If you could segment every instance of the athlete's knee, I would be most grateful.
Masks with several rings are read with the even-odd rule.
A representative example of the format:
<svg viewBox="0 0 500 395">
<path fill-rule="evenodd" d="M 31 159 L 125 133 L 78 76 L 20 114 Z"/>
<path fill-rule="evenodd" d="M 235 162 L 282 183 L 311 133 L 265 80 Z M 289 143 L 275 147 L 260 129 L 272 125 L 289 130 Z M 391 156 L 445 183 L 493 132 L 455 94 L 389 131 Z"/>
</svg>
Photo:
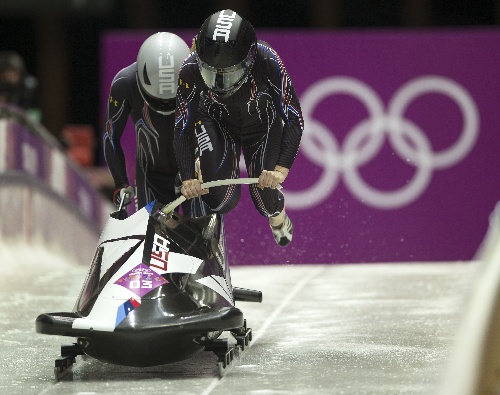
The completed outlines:
<svg viewBox="0 0 500 395">
<path fill-rule="evenodd" d="M 276 189 L 267 188 L 261 189 L 254 185 L 250 185 L 250 191 L 251 195 L 254 205 L 260 214 L 265 217 L 270 217 L 279 214 L 283 210 L 284 206 L 284 196 L 282 192 Z"/>
<path fill-rule="evenodd" d="M 237 205 L 239 201 L 241 193 L 241 189 L 239 185 L 237 185 L 230 188 L 220 188 L 223 189 L 216 192 L 214 187 L 208 194 L 202 196 L 203 200 L 210 208 L 214 212 L 225 214 L 229 212 L 234 209 Z"/>
</svg>

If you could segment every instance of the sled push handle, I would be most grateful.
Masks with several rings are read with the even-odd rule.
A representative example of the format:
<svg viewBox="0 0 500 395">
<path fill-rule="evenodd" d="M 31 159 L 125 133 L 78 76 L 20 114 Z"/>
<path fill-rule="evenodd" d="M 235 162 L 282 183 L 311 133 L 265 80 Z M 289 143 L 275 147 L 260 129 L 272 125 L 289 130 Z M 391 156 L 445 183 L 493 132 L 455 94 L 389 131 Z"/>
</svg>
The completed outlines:
<svg viewBox="0 0 500 395">
<path fill-rule="evenodd" d="M 234 179 L 229 179 L 213 181 L 203 183 L 201 186 L 202 189 L 207 189 L 213 187 L 231 185 L 236 185 L 247 184 L 245 185 L 253 184 L 257 184 L 259 179 L 260 178 L 238 178 Z M 168 204 L 160 210 L 163 215 L 167 215 L 177 208 L 181 204 L 187 199 L 182 195 L 180 197 Z M 277 185 L 276 189 L 282 189 L 281 185 Z"/>
<path fill-rule="evenodd" d="M 110 214 L 110 217 L 115 219 L 122 220 L 126 219 L 128 216 L 128 212 L 127 214 L 126 205 L 123 204 L 124 200 L 125 202 L 125 198 L 130 197 L 130 193 L 126 192 L 120 202 L 118 209 Z"/>
<path fill-rule="evenodd" d="M 242 288 L 237 287 L 233 287 L 233 293 L 235 301 L 239 301 L 254 302 L 261 303 L 262 301 L 262 292 L 260 291 Z"/>
</svg>

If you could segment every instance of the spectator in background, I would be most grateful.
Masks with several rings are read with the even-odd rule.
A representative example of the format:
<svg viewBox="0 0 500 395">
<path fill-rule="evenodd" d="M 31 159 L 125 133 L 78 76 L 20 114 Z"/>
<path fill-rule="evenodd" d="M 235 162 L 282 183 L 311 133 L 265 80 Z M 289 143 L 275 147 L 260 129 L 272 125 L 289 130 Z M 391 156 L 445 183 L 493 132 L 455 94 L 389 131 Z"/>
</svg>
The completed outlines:
<svg viewBox="0 0 500 395">
<path fill-rule="evenodd" d="M 37 82 L 36 78 L 29 74 L 26 69 L 25 63 L 22 57 L 15 51 L 0 51 L 0 104 L 11 104 L 26 110 L 32 110 L 36 108 L 35 99 L 35 95 L 37 86 Z"/>
<path fill-rule="evenodd" d="M 166 204 L 175 200 L 175 180 L 178 170 L 173 150 L 174 124 L 178 72 L 183 60 L 191 53 L 188 45 L 177 35 L 166 32 L 159 32 L 146 39 L 139 49 L 137 61 L 118 72 L 112 82 L 107 107 L 107 114 L 105 122 L 104 149 L 105 158 L 116 188 L 112 199 L 117 206 L 130 204 L 135 194 L 136 198 L 136 209 L 142 208 L 153 200 Z M 120 142 L 129 116 L 135 125 L 136 139 L 136 192 L 129 181 L 126 171 L 126 159 Z"/>
</svg>

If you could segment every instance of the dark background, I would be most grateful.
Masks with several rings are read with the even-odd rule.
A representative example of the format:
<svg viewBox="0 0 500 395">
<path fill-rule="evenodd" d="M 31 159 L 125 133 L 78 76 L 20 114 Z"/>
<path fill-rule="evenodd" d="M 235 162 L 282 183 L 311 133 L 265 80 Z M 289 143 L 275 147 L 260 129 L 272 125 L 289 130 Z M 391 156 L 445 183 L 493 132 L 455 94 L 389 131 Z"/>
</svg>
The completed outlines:
<svg viewBox="0 0 500 395">
<path fill-rule="evenodd" d="M 422 29 L 446 27 L 469 27 L 500 26 L 500 0 L 198 0 L 0 0 L 0 50 L 14 49 L 24 57 L 29 72 L 37 77 L 39 82 L 37 101 L 42 114 L 42 124 L 58 138 L 66 124 L 91 124 L 98 135 L 102 129 L 99 104 L 99 38 L 104 30 L 155 29 L 166 31 L 176 28 L 198 28 L 209 15 L 221 9 L 229 8 L 241 14 L 257 28 L 276 28 L 323 29 L 335 30 L 376 28 L 409 29 Z"/>
</svg>

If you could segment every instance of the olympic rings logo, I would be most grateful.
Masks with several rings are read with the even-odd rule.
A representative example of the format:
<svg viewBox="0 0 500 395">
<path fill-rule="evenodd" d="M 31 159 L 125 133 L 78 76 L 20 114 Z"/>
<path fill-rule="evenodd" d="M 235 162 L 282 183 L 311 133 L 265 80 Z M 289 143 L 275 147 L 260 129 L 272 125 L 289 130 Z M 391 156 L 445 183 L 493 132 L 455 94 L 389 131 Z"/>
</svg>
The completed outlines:
<svg viewBox="0 0 500 395">
<path fill-rule="evenodd" d="M 364 83 L 349 77 L 328 77 L 316 82 L 307 89 L 300 99 L 305 125 L 300 151 L 309 161 L 323 169 L 321 176 L 312 186 L 302 191 L 285 191 L 287 207 L 298 210 L 308 209 L 321 203 L 331 194 L 339 181 L 341 172 L 348 190 L 359 200 L 370 206 L 380 209 L 394 209 L 407 205 L 416 199 L 425 191 L 435 169 L 443 169 L 453 166 L 465 158 L 475 144 L 479 129 L 479 117 L 477 108 L 473 99 L 465 89 L 453 80 L 439 76 L 424 76 L 411 80 L 396 91 L 385 111 L 382 101 L 376 92 Z M 414 98 L 427 93 L 437 93 L 450 97 L 458 106 L 464 119 L 460 136 L 452 146 L 439 152 L 434 152 L 428 138 L 419 126 L 404 117 L 405 111 Z M 371 161 L 380 151 L 387 137 L 395 153 L 406 163 L 409 163 L 416 168 L 413 178 L 401 188 L 391 191 L 378 190 L 365 182 L 358 171 L 359 167 Z M 312 115 L 316 106 L 327 97 L 336 94 L 346 94 L 354 97 L 364 104 L 369 113 L 369 117 L 355 125 L 348 133 L 341 147 L 330 129 L 324 124 L 314 119 Z"/>
</svg>

